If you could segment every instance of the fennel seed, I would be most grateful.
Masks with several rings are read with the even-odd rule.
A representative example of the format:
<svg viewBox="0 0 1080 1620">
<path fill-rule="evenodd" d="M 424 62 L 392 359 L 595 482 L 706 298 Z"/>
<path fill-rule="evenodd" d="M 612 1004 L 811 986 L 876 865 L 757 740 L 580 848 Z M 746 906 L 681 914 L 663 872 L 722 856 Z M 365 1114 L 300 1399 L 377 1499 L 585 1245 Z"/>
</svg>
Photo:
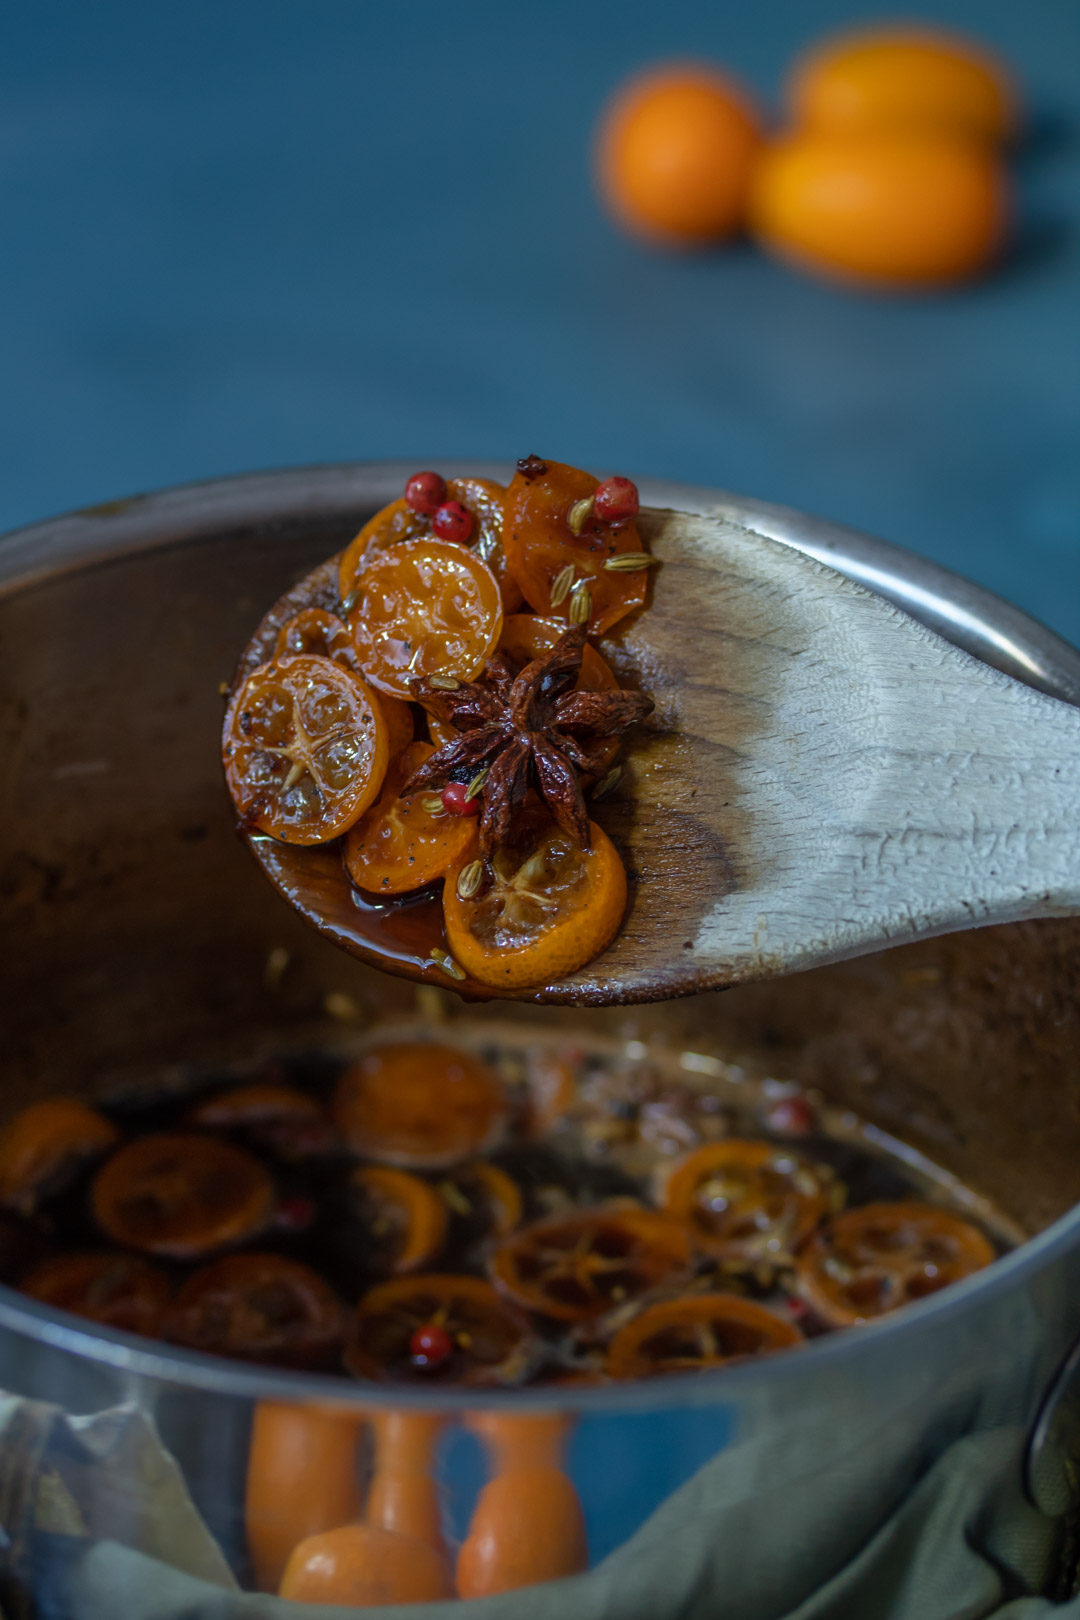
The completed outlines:
<svg viewBox="0 0 1080 1620">
<path fill-rule="evenodd" d="M 582 581 L 575 587 L 571 596 L 567 617 L 570 625 L 575 626 L 587 624 L 591 616 L 592 610 L 592 598 L 587 583 Z"/>
<path fill-rule="evenodd" d="M 448 976 L 457 981 L 463 981 L 466 977 L 465 972 L 450 954 L 436 947 L 430 952 L 430 964 L 438 968 Z"/>
<path fill-rule="evenodd" d="M 484 868 L 482 860 L 476 859 L 461 869 L 457 879 L 456 886 L 457 895 L 464 900 L 469 899 L 477 893 L 483 879 Z"/>
<path fill-rule="evenodd" d="M 631 572 L 642 571 L 653 565 L 656 560 L 650 554 L 640 551 L 620 554 L 609 557 L 603 565 L 606 571 L 619 572 Z"/>
<path fill-rule="evenodd" d="M 594 496 L 589 496 L 574 503 L 569 510 L 567 521 L 572 533 L 576 536 L 580 536 L 584 526 L 592 514 L 594 506 Z"/>
<path fill-rule="evenodd" d="M 621 765 L 615 765 L 604 775 L 593 790 L 591 797 L 595 800 L 602 799 L 611 793 L 621 780 L 623 772 Z"/>
<path fill-rule="evenodd" d="M 564 566 L 555 577 L 552 583 L 550 593 L 550 606 L 554 608 L 562 604 L 573 586 L 575 569 L 572 563 Z"/>
</svg>

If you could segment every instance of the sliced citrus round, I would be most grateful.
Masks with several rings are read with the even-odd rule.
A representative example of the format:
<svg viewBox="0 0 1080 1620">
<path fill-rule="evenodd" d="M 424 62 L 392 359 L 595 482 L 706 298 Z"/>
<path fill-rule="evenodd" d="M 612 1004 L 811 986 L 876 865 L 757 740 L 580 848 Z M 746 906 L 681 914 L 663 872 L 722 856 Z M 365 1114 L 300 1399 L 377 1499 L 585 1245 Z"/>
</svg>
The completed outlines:
<svg viewBox="0 0 1080 1620">
<path fill-rule="evenodd" d="M 268 1172 L 250 1152 L 212 1137 L 180 1133 L 155 1133 L 121 1146 L 97 1173 L 91 1188 L 91 1207 L 98 1226 L 117 1244 L 172 1259 L 187 1260 L 254 1237 L 270 1222 L 275 1204 L 274 1185 Z"/>
<path fill-rule="evenodd" d="M 190 1112 L 192 1124 L 235 1134 L 282 1159 L 295 1163 L 340 1152 L 340 1144 L 320 1103 L 310 1095 L 285 1082 L 263 1081 L 228 1087 L 201 1100 Z"/>
<path fill-rule="evenodd" d="M 114 1251 L 92 1251 L 53 1256 L 44 1260 L 20 1279 L 19 1290 L 41 1301 L 106 1326 L 151 1337 L 156 1337 L 173 1289 L 165 1272 L 141 1257 Z"/>
<path fill-rule="evenodd" d="M 590 822 L 591 848 L 586 852 L 545 817 L 523 817 L 507 843 L 499 847 L 485 869 L 480 886 L 463 896 L 461 874 L 468 861 L 460 861 L 447 872 L 442 899 L 450 955 L 479 983 L 511 989 L 541 984 L 575 971 L 598 956 L 611 943 L 623 919 L 627 897 L 626 874 L 617 851 L 600 828 Z"/>
<path fill-rule="evenodd" d="M 357 1308 L 346 1352 L 346 1365 L 359 1376 L 382 1380 L 412 1377 L 470 1385 L 517 1382 L 529 1355 L 532 1337 L 526 1317 L 487 1282 L 474 1276 L 434 1273 L 386 1282 L 368 1291 Z M 432 1326 L 442 1330 L 449 1342 L 448 1354 L 437 1363 L 419 1363 L 412 1347 L 416 1333 Z"/>
<path fill-rule="evenodd" d="M 392 1043 L 372 1049 L 344 1072 L 338 1083 L 334 1106 L 338 1126 L 357 1153 L 388 1163 L 417 1168 L 439 1167 L 456 1163 L 487 1147 L 502 1130 L 508 1106 L 502 1082 L 491 1069 L 467 1052 L 434 1043 Z"/>
<path fill-rule="evenodd" d="M 430 1183 L 411 1173 L 391 1166 L 371 1165 L 355 1171 L 351 1182 L 363 1223 L 369 1236 L 370 1250 L 377 1263 L 367 1268 L 376 1273 L 403 1275 L 429 1265 L 435 1260 L 445 1244 L 449 1225 L 447 1203 Z"/>
<path fill-rule="evenodd" d="M 762 1140 L 727 1138 L 706 1144 L 687 1156 L 671 1171 L 664 1193 L 664 1208 L 688 1223 L 698 1248 L 725 1260 L 753 1264 L 761 1262 L 789 1263 L 797 1249 L 829 1211 L 833 1179 L 830 1171 L 815 1166 L 789 1149 Z"/>
<path fill-rule="evenodd" d="M 537 613 L 571 623 L 588 623 L 591 634 L 601 635 L 628 613 L 645 604 L 648 581 L 648 559 L 635 521 L 610 524 L 588 512 L 577 518 L 600 486 L 592 475 L 559 462 L 546 462 L 542 474 L 516 474 L 507 491 L 504 543 L 508 564 L 528 603 Z"/>
<path fill-rule="evenodd" d="M 503 486 L 491 480 L 469 477 L 447 479 L 445 499 L 462 505 L 473 518 L 473 528 L 465 543 L 487 564 L 498 581 L 505 611 L 511 613 L 521 604 L 521 593 L 507 569 L 502 543 L 505 493 Z M 377 552 L 413 539 L 433 537 L 432 514 L 417 511 L 402 497 L 377 512 L 361 530 L 342 555 L 339 567 L 339 583 L 342 600 L 346 602 L 354 589 L 361 569 Z"/>
<path fill-rule="evenodd" d="M 430 743 L 411 743 L 389 767 L 379 799 L 348 832 L 344 850 L 345 865 L 353 882 L 363 890 L 377 895 L 410 892 L 443 877 L 450 867 L 468 859 L 477 846 L 477 820 L 452 814 L 443 807 L 439 794 L 423 791 L 401 798 L 400 789 L 417 768 L 436 751 Z"/>
<path fill-rule="evenodd" d="M 285 623 L 279 631 L 275 651 L 275 659 L 301 655 L 311 655 L 338 660 L 351 668 L 356 669 L 356 655 L 348 628 L 343 620 L 325 609 L 309 608 L 302 610 Z"/>
<path fill-rule="evenodd" d="M 616 1332 L 609 1347 L 604 1369 L 608 1376 L 617 1379 L 645 1378 L 671 1372 L 709 1369 L 792 1346 L 804 1340 L 798 1328 L 760 1304 L 726 1292 L 686 1296 L 649 1305 Z"/>
<path fill-rule="evenodd" d="M 227 782 L 239 815 L 246 824 L 289 843 L 307 845 L 329 841 L 348 829 L 377 797 L 388 764 L 387 724 L 373 694 L 360 676 L 331 659 L 302 654 L 258 667 L 236 692 L 225 719 L 223 753 Z"/>
<path fill-rule="evenodd" d="M 499 648 L 519 671 L 530 662 L 551 652 L 566 630 L 565 619 L 534 614 L 514 614 L 505 617 Z M 583 649 L 581 668 L 573 690 L 600 691 L 617 689 L 618 683 L 608 663 L 588 641 Z"/>
<path fill-rule="evenodd" d="M 537 1221 L 518 1230 L 497 1246 L 490 1261 L 491 1276 L 499 1288 L 518 1304 L 563 1321 L 587 1321 L 686 1274 L 692 1257 L 689 1236 L 684 1224 L 644 1207 L 610 1205 L 577 1212 L 571 1216 Z"/>
<path fill-rule="evenodd" d="M 164 1334 L 171 1342 L 204 1352 L 286 1366 L 310 1368 L 328 1367 L 335 1360 L 342 1341 L 345 1322 L 344 1306 L 330 1287 L 311 1267 L 276 1254 L 247 1252 L 224 1257 L 194 1272 L 182 1286 L 164 1322 Z"/>
<path fill-rule="evenodd" d="M 411 695 L 411 680 L 422 677 L 465 682 L 478 675 L 497 647 L 504 614 L 497 581 L 485 563 L 472 552 L 453 543 L 424 538 L 409 541 L 377 554 L 361 570 L 351 596 L 352 606 L 348 620 L 362 671 L 379 691 L 407 700 Z"/>
<path fill-rule="evenodd" d="M 13 1117 L 0 1131 L 0 1203 L 30 1214 L 42 1199 L 61 1189 L 90 1161 L 118 1141 L 119 1131 L 103 1114 L 74 1098 L 56 1097 L 31 1104 Z"/>
<path fill-rule="evenodd" d="M 439 1180 L 438 1190 L 451 1217 L 451 1246 L 454 1252 L 468 1251 L 495 1238 L 502 1238 L 515 1229 L 523 1219 L 524 1203 L 520 1187 L 505 1170 L 487 1160 L 477 1159 L 457 1167 Z"/>
<path fill-rule="evenodd" d="M 932 1293 L 990 1264 L 996 1256 L 992 1244 L 977 1227 L 948 1211 L 916 1200 L 891 1203 L 873 1203 L 850 1209 L 835 1217 L 817 1232 L 797 1258 L 797 1284 L 801 1296 L 825 1322 L 835 1327 L 845 1327 L 880 1316 Z"/>
<path fill-rule="evenodd" d="M 384 693 L 373 693 L 386 723 L 388 738 L 388 757 L 391 762 L 397 759 L 414 740 L 415 732 L 414 711 L 409 703 Z"/>
</svg>

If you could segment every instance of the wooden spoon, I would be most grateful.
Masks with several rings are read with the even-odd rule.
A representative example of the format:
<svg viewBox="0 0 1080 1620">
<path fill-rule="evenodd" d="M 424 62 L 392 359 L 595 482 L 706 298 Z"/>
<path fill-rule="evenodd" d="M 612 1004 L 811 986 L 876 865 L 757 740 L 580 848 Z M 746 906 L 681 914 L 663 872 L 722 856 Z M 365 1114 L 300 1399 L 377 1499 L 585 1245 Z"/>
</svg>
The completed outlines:
<svg viewBox="0 0 1080 1620">
<path fill-rule="evenodd" d="M 802 553 L 720 518 L 654 510 L 641 513 L 641 530 L 658 562 L 648 611 L 602 646 L 622 683 L 648 691 L 657 711 L 625 744 L 623 781 L 593 812 L 622 851 L 631 876 L 631 901 L 624 927 L 608 951 L 575 975 L 520 993 L 517 999 L 596 1005 L 656 1000 L 791 972 L 970 926 L 1080 912 L 1080 709 L 1038 693 L 951 646 L 888 602 Z M 391 971 L 488 998 L 499 992 L 450 977 L 431 962 L 431 944 L 445 948 L 438 897 L 403 907 L 364 906 L 348 883 L 337 846 L 298 849 L 255 834 L 249 841 L 266 874 L 285 897 L 337 945 Z M 336 569 L 325 564 L 274 607 L 247 650 L 238 675 L 270 657 L 279 626 L 303 605 L 336 606 Z"/>
</svg>

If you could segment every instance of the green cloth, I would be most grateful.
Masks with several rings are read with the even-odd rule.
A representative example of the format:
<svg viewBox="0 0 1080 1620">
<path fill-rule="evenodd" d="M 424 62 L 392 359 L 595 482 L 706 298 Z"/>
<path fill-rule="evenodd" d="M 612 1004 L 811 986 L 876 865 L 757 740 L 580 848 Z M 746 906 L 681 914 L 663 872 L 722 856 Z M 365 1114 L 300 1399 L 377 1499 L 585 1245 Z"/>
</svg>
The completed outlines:
<svg viewBox="0 0 1080 1620">
<path fill-rule="evenodd" d="M 1013 1426 L 982 1431 L 949 1444 L 850 1555 L 835 1552 L 850 1524 L 865 1522 L 865 1497 L 877 1487 L 848 1459 L 770 1485 L 769 1450 L 784 1456 L 781 1434 L 751 1464 L 735 1445 L 717 1456 L 669 1498 L 629 1541 L 586 1575 L 455 1607 L 459 1620 L 991 1620 L 1080 1620 L 1080 1597 L 1058 1603 L 1036 1594 L 1047 1589 L 1060 1527 L 1031 1508 L 1020 1490 L 1023 1433 Z M 290 1604 L 268 1596 L 239 1593 L 148 1418 L 131 1407 L 76 1420 L 40 1403 L 0 1400 L 0 1519 L 8 1540 L 3 1614 L 12 1620 L 173 1620 L 339 1620 L 347 1614 L 431 1620 L 448 1613 L 442 1604 L 359 1610 Z M 132 1477 L 142 1506 L 132 1521 Z"/>
</svg>

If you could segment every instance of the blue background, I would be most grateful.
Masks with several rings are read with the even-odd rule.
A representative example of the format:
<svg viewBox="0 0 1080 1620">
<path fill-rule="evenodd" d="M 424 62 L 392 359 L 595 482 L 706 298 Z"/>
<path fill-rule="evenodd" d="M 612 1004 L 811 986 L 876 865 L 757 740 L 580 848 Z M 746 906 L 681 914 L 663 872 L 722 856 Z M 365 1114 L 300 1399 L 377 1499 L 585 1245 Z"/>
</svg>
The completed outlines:
<svg viewBox="0 0 1080 1620">
<path fill-rule="evenodd" d="M 181 7 L 108 0 L 36 0 L 6 9 L 0 81 L 0 527 L 169 482 L 290 463 L 364 457 L 513 457 L 532 450 L 586 464 L 716 484 L 856 524 L 969 573 L 1080 641 L 1080 276 L 1080 163 L 1074 104 L 1080 73 L 1080 9 L 1073 0 L 939 0 L 913 12 L 976 33 L 1012 61 L 1037 119 L 1035 136 L 1018 164 L 1023 233 L 1011 265 L 986 284 L 944 297 L 881 299 L 851 295 L 794 275 L 744 246 L 689 260 L 652 254 L 621 238 L 601 216 L 590 190 L 586 150 L 600 104 L 625 72 L 658 57 L 698 54 L 723 62 L 774 106 L 791 55 L 824 29 L 878 14 L 877 6 L 834 0 L 543 1 L 447 0 L 190 0 Z"/>
</svg>

